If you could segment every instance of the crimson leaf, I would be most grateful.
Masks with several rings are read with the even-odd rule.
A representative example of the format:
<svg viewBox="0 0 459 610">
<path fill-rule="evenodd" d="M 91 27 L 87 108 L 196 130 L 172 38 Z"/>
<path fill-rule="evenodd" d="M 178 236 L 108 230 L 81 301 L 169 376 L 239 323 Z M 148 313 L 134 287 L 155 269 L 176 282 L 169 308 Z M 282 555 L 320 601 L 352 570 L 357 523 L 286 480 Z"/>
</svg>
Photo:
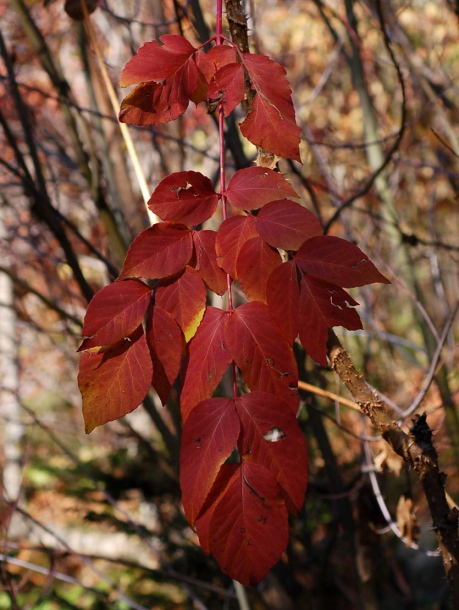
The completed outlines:
<svg viewBox="0 0 459 610">
<path fill-rule="evenodd" d="M 236 266 L 240 251 L 245 242 L 250 238 L 258 236 L 255 226 L 255 220 L 253 216 L 249 215 L 247 216 L 240 216 L 230 217 L 221 224 L 216 237 L 216 246 L 217 262 L 219 266 L 235 280 L 238 278 Z"/>
<path fill-rule="evenodd" d="M 155 291 L 155 301 L 157 305 L 171 314 L 182 330 L 187 342 L 194 336 L 204 314 L 206 305 L 206 288 L 199 274 L 192 268 L 188 266 L 179 275 L 162 281 Z"/>
<path fill-rule="evenodd" d="M 261 167 L 250 167 L 239 170 L 235 173 L 229 182 L 226 195 L 231 204 L 238 208 L 246 210 L 258 209 L 271 201 L 277 200 L 283 197 L 299 197 L 289 182 L 279 173 L 267 168 Z"/>
<path fill-rule="evenodd" d="M 168 176 L 160 182 L 154 191 L 148 203 L 149 208 L 162 219 L 168 221 L 180 222 L 186 225 L 197 225 L 210 218 L 214 213 L 218 203 L 218 194 L 214 191 L 211 181 L 205 176 L 198 172 L 192 171 L 175 172 Z"/>
<path fill-rule="evenodd" d="M 83 412 L 86 433 L 90 433 L 95 427 L 124 416 L 134 410 L 142 402 L 149 390 L 152 378 L 152 364 L 146 339 L 140 327 L 135 334 L 118 344 L 104 351 L 85 351 L 81 356 L 79 368 L 78 383 L 83 399 Z"/>
<path fill-rule="evenodd" d="M 239 452 L 245 462 L 256 463 L 264 467 L 272 473 L 286 494 L 287 504 L 293 513 L 297 513 L 303 505 L 307 481 L 307 460 L 306 445 L 295 416 L 290 409 L 289 405 L 274 395 L 264 392 L 253 392 L 243 395 L 236 400 L 236 408 L 242 424 L 242 433 L 239 442 Z"/>
<path fill-rule="evenodd" d="M 112 283 L 99 291 L 90 302 L 85 316 L 82 334 L 89 338 L 84 341 L 79 350 L 80 351 L 99 346 L 106 346 L 116 344 L 134 332 L 141 324 L 151 300 L 151 289 L 142 282 L 135 280 L 126 280 Z"/>
<path fill-rule="evenodd" d="M 119 277 L 121 279 L 132 277 L 153 279 L 162 278 L 172 275 L 182 270 L 191 258 L 193 251 L 193 246 L 191 232 L 186 226 L 168 223 L 159 223 L 141 232 L 129 248 L 123 268 Z"/>
<path fill-rule="evenodd" d="M 357 287 L 376 282 L 383 283 L 391 283 L 376 268 L 366 255 L 357 246 L 346 240 L 333 236 L 326 236 L 312 237 L 301 246 L 294 258 L 301 269 L 308 274 L 345 288 Z"/>
<path fill-rule="evenodd" d="M 284 199 L 279 201 L 272 201 L 263 207 L 257 217 L 256 224 L 257 230 L 264 240 L 272 246 L 288 250 L 297 250 L 307 240 L 315 236 L 322 235 L 322 229 L 318 220 L 314 214 L 301 205 L 293 201 Z"/>
<path fill-rule="evenodd" d="M 180 467 L 180 478 L 183 502 L 185 513 L 189 522 L 193 526 L 200 513 L 221 466 L 231 454 L 236 445 L 239 436 L 240 422 L 236 412 L 233 399 L 219 398 L 212 398 L 199 403 L 194 409 L 184 424 L 182 433 Z"/>
<path fill-rule="evenodd" d="M 298 393 L 297 388 L 298 378 L 297 367 L 292 348 L 288 344 L 277 328 L 269 313 L 267 306 L 263 303 L 254 301 L 244 304 L 237 308 L 229 315 L 225 329 L 226 344 L 243 375 L 245 382 L 252 391 L 261 390 L 275 394 L 288 403 L 295 414 L 298 407 Z"/>
<path fill-rule="evenodd" d="M 276 155 L 300 161 L 299 149 L 300 137 L 300 131 L 295 121 L 295 112 L 291 96 L 291 91 L 284 68 L 266 56 L 257 54 L 243 53 L 243 63 L 247 70 L 253 87 L 256 92 L 251 111 L 240 126 L 242 134 L 255 145 Z"/>
</svg>

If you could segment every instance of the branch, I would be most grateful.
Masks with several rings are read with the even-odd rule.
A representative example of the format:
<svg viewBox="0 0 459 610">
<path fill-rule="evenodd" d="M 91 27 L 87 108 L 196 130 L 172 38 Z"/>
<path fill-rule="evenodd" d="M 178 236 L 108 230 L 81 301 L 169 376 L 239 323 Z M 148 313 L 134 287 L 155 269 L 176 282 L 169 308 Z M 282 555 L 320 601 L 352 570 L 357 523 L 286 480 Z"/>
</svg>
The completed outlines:
<svg viewBox="0 0 459 610">
<path fill-rule="evenodd" d="M 430 510 L 447 579 L 454 605 L 458 608 L 459 602 L 459 536 L 458 525 L 459 509 L 449 509 L 444 486 L 446 475 L 439 470 L 438 456 L 432 441 L 432 432 L 426 421 L 426 414 L 415 416 L 408 434 L 403 431 L 392 417 L 385 403 L 376 396 L 356 370 L 351 359 L 340 343 L 334 332 L 330 329 L 328 346 L 331 365 L 349 390 L 360 408 L 397 454 L 401 456 L 408 465 L 418 473 Z"/>
</svg>

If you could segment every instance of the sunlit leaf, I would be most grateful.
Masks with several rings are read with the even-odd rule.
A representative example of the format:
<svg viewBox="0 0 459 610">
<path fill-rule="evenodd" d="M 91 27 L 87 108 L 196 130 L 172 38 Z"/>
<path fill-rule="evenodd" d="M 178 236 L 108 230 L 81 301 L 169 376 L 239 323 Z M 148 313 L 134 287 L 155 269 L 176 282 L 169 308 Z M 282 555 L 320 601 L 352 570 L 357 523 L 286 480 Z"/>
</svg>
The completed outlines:
<svg viewBox="0 0 459 610">
<path fill-rule="evenodd" d="M 225 341 L 224 328 L 228 315 L 224 310 L 208 306 L 196 334 L 189 345 L 189 359 L 185 372 L 181 395 L 181 407 L 182 417 L 185 421 L 192 409 L 200 402 L 212 396 L 213 391 L 215 390 L 232 359 L 231 355 Z"/>
<path fill-rule="evenodd" d="M 254 166 L 237 171 L 230 180 L 227 190 L 227 197 L 231 204 L 238 208 L 246 210 L 258 209 L 270 202 L 276 200 L 286 197 L 299 197 L 289 182 L 279 173 L 267 168 Z"/>
<path fill-rule="evenodd" d="M 133 333 L 141 324 L 151 300 L 151 289 L 142 282 L 135 280 L 126 280 L 113 283 L 101 289 L 93 298 L 89 304 L 85 317 L 82 332 L 83 336 L 88 337 L 80 347 L 80 351 L 99 346 L 106 346 L 116 344 Z"/>
<path fill-rule="evenodd" d="M 171 174 L 159 183 L 149 200 L 148 205 L 152 211 L 164 220 L 180 222 L 186 225 L 197 225 L 210 218 L 215 212 L 218 202 L 218 194 L 214 191 L 211 181 L 205 176 L 198 172 L 192 171 L 184 171 Z"/>
<path fill-rule="evenodd" d="M 315 215 L 300 204 L 290 200 L 283 199 L 278 201 L 272 201 L 263 207 L 258 214 L 256 222 L 256 226 L 259 233 L 269 245 L 287 250 L 297 250 L 307 240 L 315 236 L 322 235 L 323 232 L 320 223 Z"/>
<path fill-rule="evenodd" d="M 120 121 L 140 125 L 159 125 L 175 119 L 185 111 L 200 83 L 200 75 L 202 71 L 198 70 L 194 57 L 196 50 L 187 40 L 180 36 L 172 34 L 167 34 L 161 37 L 162 45 L 154 41 L 148 42 L 138 49 L 137 53 L 126 65 L 121 74 L 120 84 L 122 87 L 142 83 L 122 101 L 119 117 Z"/>
<path fill-rule="evenodd" d="M 145 336 L 140 327 L 132 337 L 124 341 L 119 345 L 100 352 L 90 351 L 82 353 L 79 368 L 78 383 L 83 399 L 83 412 L 86 433 L 90 433 L 95 427 L 119 418 L 131 412 L 143 401 L 151 385 L 153 370 L 152 364 Z"/>
<path fill-rule="evenodd" d="M 186 39 L 181 36 L 170 34 L 165 34 L 160 39 L 163 44 L 153 41 L 147 42 L 139 48 L 135 56 L 128 61 L 122 72 L 120 79 L 120 86 L 124 87 L 150 81 L 161 82 L 169 78 L 182 68 L 190 59 L 196 50 Z"/>
<path fill-rule="evenodd" d="M 295 113 L 291 95 L 291 89 L 286 78 L 286 72 L 284 68 L 266 56 L 257 54 L 243 53 L 243 63 L 249 74 L 253 89 L 257 92 L 252 105 L 252 110 L 240 125 L 241 133 L 255 145 L 276 155 L 300 161 L 299 149 L 300 137 L 300 130 L 295 121 Z"/>
<path fill-rule="evenodd" d="M 193 245 L 191 232 L 186 226 L 168 223 L 158 223 L 142 232 L 133 242 L 130 247 L 119 279 L 123 279 L 131 277 L 154 279 L 167 277 L 181 271 L 189 261 L 193 252 Z"/>
<path fill-rule="evenodd" d="M 182 330 L 187 342 L 194 336 L 204 314 L 206 305 L 206 298 L 207 294 L 205 286 L 199 274 L 192 268 L 187 266 L 183 272 L 178 276 L 162 281 L 155 292 L 155 301 L 157 305 L 171 314 Z"/>
</svg>

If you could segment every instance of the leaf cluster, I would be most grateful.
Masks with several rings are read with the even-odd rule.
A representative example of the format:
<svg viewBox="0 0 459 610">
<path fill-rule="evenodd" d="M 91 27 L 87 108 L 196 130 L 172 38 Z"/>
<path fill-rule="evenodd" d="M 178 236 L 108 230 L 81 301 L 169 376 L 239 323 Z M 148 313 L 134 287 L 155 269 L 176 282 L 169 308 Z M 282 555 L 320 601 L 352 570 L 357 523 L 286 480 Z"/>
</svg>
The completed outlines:
<svg viewBox="0 0 459 610">
<path fill-rule="evenodd" d="M 173 172 L 158 184 L 147 205 L 162 221 L 143 231 L 132 243 L 117 281 L 99 291 L 90 303 L 84 321 L 79 380 L 87 431 L 135 410 L 153 386 L 164 405 L 173 385 L 180 375 L 183 428 L 180 479 L 185 513 L 205 552 L 213 554 L 223 571 L 246 585 L 259 582 L 280 557 L 288 542 L 288 512 L 296 514 L 302 508 L 307 481 L 307 449 L 296 419 L 299 404 L 297 366 L 292 347 L 297 337 L 309 355 L 321 365 L 327 366 L 327 329 L 337 325 L 353 330 L 362 328 L 355 301 L 344 289 L 387 280 L 357 246 L 338 237 L 323 235 L 318 219 L 297 201 L 298 195 L 282 174 L 262 166 L 237 170 L 226 187 L 224 179 L 218 192 L 207 177 L 196 171 Z M 120 120 L 140 125 L 163 124 L 183 114 L 190 103 L 208 102 L 211 111 L 216 104 L 221 116 L 228 116 L 243 99 L 246 75 L 255 93 L 252 109 L 240 126 L 241 133 L 256 145 L 272 154 L 299 160 L 299 131 L 284 69 L 266 56 L 242 52 L 222 39 L 206 53 L 177 35 L 168 35 L 143 45 L 122 71 L 121 85 L 138 85 L 122 102 Z M 233 396 L 212 397 L 228 368 L 233 376 Z M 228 311 L 207 304 L 208 290 L 222 296 L 228 291 Z M 222 205 L 224 219 L 217 230 L 201 228 Z M 247 301 L 234 309 L 230 289 L 237 281 Z"/>
</svg>

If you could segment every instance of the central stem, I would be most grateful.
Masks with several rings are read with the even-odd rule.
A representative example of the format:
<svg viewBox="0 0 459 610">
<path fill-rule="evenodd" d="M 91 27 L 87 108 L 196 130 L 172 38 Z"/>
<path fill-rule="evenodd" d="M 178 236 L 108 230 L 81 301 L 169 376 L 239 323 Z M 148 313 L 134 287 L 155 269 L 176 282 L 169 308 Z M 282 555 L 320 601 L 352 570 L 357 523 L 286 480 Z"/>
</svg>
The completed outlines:
<svg viewBox="0 0 459 610">
<path fill-rule="evenodd" d="M 219 156 L 220 170 L 220 189 L 222 205 L 223 219 L 227 219 L 226 175 L 225 164 L 225 142 L 224 121 L 225 117 L 223 100 L 219 102 L 218 109 L 218 118 L 219 136 L 220 152 Z M 215 37 L 216 45 L 223 45 L 222 34 L 223 0 L 217 0 L 216 39 Z M 230 314 L 233 310 L 232 287 L 232 277 L 227 273 L 228 310 Z M 237 387 L 236 365 L 233 359 L 232 366 L 232 374 L 233 396 L 236 398 L 238 394 Z"/>
</svg>

